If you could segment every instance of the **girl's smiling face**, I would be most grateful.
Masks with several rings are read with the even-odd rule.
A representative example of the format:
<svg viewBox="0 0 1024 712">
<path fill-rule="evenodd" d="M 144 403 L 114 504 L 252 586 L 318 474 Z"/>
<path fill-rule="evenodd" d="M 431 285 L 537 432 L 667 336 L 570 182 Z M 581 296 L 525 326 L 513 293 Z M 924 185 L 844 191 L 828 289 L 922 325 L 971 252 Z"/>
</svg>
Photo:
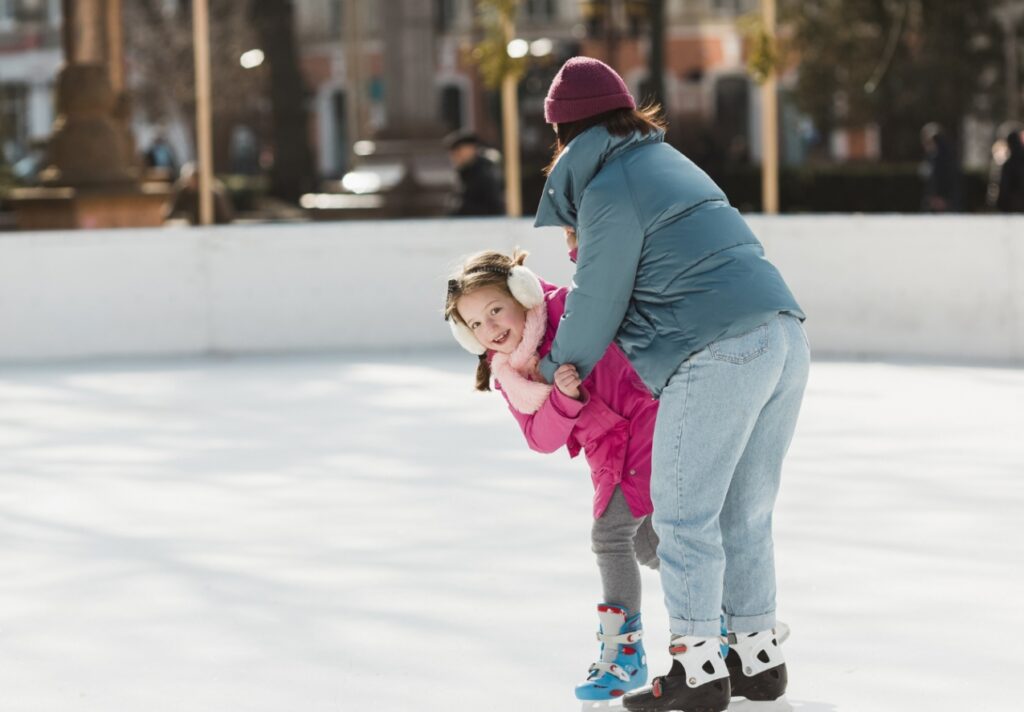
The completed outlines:
<svg viewBox="0 0 1024 712">
<path fill-rule="evenodd" d="M 483 287 L 459 298 L 456 307 L 460 316 L 479 342 L 486 349 L 508 354 L 518 346 L 522 338 L 525 325 L 526 310 L 510 294 L 497 287 Z"/>
</svg>

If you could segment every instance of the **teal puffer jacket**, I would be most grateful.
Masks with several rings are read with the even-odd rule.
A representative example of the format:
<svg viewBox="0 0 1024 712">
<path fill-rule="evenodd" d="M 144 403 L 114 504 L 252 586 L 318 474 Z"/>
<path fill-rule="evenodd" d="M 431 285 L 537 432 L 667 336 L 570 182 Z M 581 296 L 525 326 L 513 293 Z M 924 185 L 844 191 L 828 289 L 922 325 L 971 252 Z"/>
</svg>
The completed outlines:
<svg viewBox="0 0 1024 712">
<path fill-rule="evenodd" d="M 573 363 L 584 379 L 614 339 L 649 388 L 656 397 L 682 362 L 716 340 L 742 334 L 782 311 L 805 317 L 777 269 L 764 256 L 762 246 L 719 187 L 689 159 L 664 142 L 662 132 L 615 137 L 597 125 L 570 141 L 547 179 L 534 226 L 575 227 L 579 248 L 573 286 L 551 351 L 539 366 L 549 383 L 558 364 Z"/>
</svg>

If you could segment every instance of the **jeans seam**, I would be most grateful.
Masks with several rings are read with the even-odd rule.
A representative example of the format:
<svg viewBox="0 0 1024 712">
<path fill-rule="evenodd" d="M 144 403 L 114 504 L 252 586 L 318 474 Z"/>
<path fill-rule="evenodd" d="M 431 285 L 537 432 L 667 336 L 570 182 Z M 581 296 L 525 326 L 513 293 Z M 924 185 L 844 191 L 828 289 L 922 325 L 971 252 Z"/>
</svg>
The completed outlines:
<svg viewBox="0 0 1024 712">
<path fill-rule="evenodd" d="M 686 620 L 692 622 L 692 597 L 690 589 L 687 563 L 685 550 L 679 539 L 679 528 L 678 523 L 681 517 L 682 505 L 682 495 L 680 463 L 681 444 L 683 435 L 693 368 L 695 364 L 692 359 L 687 368 L 687 377 L 683 397 L 674 456 L 672 465 L 677 492 L 675 516 L 676 524 L 673 528 L 673 541 L 676 551 L 680 553 L 683 583 L 685 588 L 687 609 L 686 614 Z"/>
<path fill-rule="evenodd" d="M 750 333 L 757 330 L 760 336 L 759 347 L 754 351 L 740 355 L 723 353 L 719 351 L 717 347 L 720 341 L 716 341 L 709 345 L 709 352 L 713 359 L 737 365 L 744 365 L 756 359 L 767 352 L 769 346 L 768 341 L 767 324 L 756 327 Z"/>
</svg>

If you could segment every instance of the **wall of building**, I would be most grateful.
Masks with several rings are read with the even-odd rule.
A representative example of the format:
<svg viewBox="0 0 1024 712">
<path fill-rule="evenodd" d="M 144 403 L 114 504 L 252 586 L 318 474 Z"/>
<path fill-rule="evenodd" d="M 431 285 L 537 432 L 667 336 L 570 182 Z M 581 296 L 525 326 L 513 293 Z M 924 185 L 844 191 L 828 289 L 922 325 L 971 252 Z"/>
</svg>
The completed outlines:
<svg viewBox="0 0 1024 712">
<path fill-rule="evenodd" d="M 528 264 L 550 281 L 567 284 L 572 275 L 560 230 L 533 230 L 529 220 L 485 219 L 236 226 L 214 228 L 18 233 L 0 236 L 0 363 L 91 357 L 221 353 L 246 353 L 435 347 L 451 343 L 441 312 L 447 274 L 462 255 L 488 248 L 511 250 L 516 244 L 532 252 Z M 752 217 L 748 219 L 810 317 L 806 326 L 817 354 L 875 355 L 1024 362 L 1024 217 L 835 216 Z"/>
</svg>

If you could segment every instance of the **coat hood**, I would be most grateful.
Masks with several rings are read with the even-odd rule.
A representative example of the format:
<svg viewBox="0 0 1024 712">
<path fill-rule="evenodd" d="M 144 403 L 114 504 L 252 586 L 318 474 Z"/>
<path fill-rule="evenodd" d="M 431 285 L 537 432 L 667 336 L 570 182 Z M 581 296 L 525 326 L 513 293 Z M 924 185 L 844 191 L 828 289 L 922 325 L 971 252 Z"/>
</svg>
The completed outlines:
<svg viewBox="0 0 1024 712">
<path fill-rule="evenodd" d="M 573 139 L 561 153 L 545 184 L 534 226 L 577 227 L 577 214 L 581 198 L 591 180 L 606 164 L 626 151 L 641 145 L 664 142 L 664 131 L 654 130 L 645 135 L 639 131 L 626 136 L 611 135 L 603 126 L 594 126 Z"/>
</svg>

